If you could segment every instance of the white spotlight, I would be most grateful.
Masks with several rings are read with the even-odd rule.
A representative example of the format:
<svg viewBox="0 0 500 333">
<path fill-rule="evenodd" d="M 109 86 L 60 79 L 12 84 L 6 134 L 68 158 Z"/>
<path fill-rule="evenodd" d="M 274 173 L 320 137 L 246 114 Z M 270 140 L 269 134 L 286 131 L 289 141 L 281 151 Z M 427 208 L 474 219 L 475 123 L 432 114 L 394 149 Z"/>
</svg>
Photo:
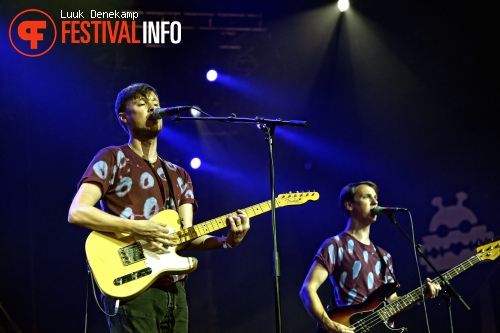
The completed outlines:
<svg viewBox="0 0 500 333">
<path fill-rule="evenodd" d="M 192 159 L 190 164 L 193 169 L 198 169 L 201 165 L 201 160 L 198 158 L 194 158 Z"/>
<path fill-rule="evenodd" d="M 338 7 L 341 12 L 342 12 L 346 11 L 349 7 L 350 5 L 349 0 L 339 0 L 337 4 Z"/>
<path fill-rule="evenodd" d="M 212 82 L 216 80 L 218 75 L 216 71 L 212 69 L 207 72 L 206 77 L 208 81 Z"/>
</svg>

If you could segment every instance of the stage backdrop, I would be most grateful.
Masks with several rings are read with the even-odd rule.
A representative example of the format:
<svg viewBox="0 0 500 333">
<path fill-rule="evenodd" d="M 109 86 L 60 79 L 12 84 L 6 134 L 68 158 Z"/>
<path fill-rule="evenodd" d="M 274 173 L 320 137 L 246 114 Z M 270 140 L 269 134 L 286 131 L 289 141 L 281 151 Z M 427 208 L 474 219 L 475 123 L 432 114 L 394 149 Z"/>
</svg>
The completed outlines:
<svg viewBox="0 0 500 333">
<path fill-rule="evenodd" d="M 352 181 L 371 180 L 380 185 L 379 205 L 409 208 L 409 212 L 393 215 L 403 230 L 411 236 L 441 273 L 449 270 L 474 256 L 477 243 L 499 235 L 498 116 L 498 56 L 495 46 L 499 24 L 497 5 L 490 1 L 475 9 L 464 3 L 425 3 L 414 1 L 352 1 L 350 10 L 342 14 L 331 1 L 219 1 L 215 4 L 202 1 L 145 1 L 3 2 L 0 6 L 0 68 L 2 180 L 0 243 L 2 266 L 0 298 L 2 332 L 106 332 L 106 321 L 95 300 L 87 271 L 84 243 L 90 231 L 67 224 L 68 208 L 82 174 L 100 147 L 126 143 L 127 137 L 113 116 L 116 93 L 132 82 L 146 82 L 157 88 L 162 106 L 197 105 L 213 117 L 283 119 L 273 134 L 272 155 L 264 133 L 255 123 L 237 124 L 226 122 L 165 119 L 158 150 L 162 157 L 186 168 L 192 177 L 199 206 L 194 222 L 198 223 L 270 199 L 270 165 L 274 165 L 275 195 L 292 191 L 314 191 L 320 194 L 319 200 L 276 210 L 276 237 L 280 260 L 280 303 L 283 332 L 312 332 L 315 325 L 304 309 L 297 294 L 321 241 L 343 230 L 346 224 L 338 206 L 339 188 Z M 200 267 L 187 279 L 191 332 L 275 332 L 277 324 L 273 248 L 272 214 L 268 213 L 253 218 L 248 236 L 238 249 L 182 254 L 198 258 Z M 461 273 L 450 282 L 471 308 L 470 312 L 452 298 L 451 307 L 454 332 L 499 332 L 500 260 L 486 260 Z M 392 253 L 401 296 L 417 287 L 423 278 L 436 276 L 396 226 L 385 216 L 380 216 L 372 228 L 372 241 Z M 29 38 L 21 39 L 17 28 L 25 10 L 39 9 L 54 21 L 44 28 L 45 39 L 38 42 L 49 51 L 39 56 L 30 56 Z M 440 297 L 427 303 L 427 319 L 432 332 L 449 332 L 450 324 L 446 300 Z M 417 306 L 397 317 L 396 326 L 407 326 L 410 332 L 427 332 L 425 307 Z M 163 42 L 144 44 L 143 22 L 151 22 L 155 30 L 163 21 L 179 22 L 183 32 L 179 35 L 171 24 Z M 210 67 L 219 70 L 219 81 L 207 82 L 204 75 Z M 333 293 L 327 284 L 320 291 L 325 306 Z M 110 18 L 114 11 L 136 13 L 138 17 Z M 188 166 L 194 156 L 203 162 L 198 170 Z M 287 126 L 289 120 L 307 121 L 307 126 Z M 41 12 L 33 11 L 26 20 L 40 20 Z"/>
</svg>

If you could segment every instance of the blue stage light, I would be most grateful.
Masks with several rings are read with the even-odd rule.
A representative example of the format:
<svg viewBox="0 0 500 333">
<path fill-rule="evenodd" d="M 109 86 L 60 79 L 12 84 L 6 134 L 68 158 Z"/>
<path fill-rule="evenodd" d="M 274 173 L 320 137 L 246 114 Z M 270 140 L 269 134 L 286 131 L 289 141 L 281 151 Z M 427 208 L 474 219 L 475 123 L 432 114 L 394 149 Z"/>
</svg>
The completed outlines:
<svg viewBox="0 0 500 333">
<path fill-rule="evenodd" d="M 192 159 L 190 164 L 193 169 L 198 169 L 201 165 L 201 160 L 198 158 L 194 158 Z"/>
<path fill-rule="evenodd" d="M 218 75 L 216 71 L 212 69 L 207 72 L 206 77 L 208 81 L 212 82 L 216 80 Z"/>
</svg>

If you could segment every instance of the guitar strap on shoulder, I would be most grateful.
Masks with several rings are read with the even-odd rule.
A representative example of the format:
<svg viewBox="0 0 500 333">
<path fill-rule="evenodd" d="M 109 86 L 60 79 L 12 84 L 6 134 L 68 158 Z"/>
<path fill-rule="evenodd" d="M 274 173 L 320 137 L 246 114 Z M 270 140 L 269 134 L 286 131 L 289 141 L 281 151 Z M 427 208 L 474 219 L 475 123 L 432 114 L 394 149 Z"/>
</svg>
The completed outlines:
<svg viewBox="0 0 500 333">
<path fill-rule="evenodd" d="M 399 284 L 396 279 L 396 278 L 391 269 L 388 268 L 386 260 L 385 260 L 380 251 L 378 247 L 374 245 L 376 251 L 381 261 L 382 265 L 382 267 L 389 271 L 390 274 L 394 280 L 394 282 L 398 283 Z"/>
<path fill-rule="evenodd" d="M 176 211 L 178 211 L 177 202 L 176 204 L 175 194 L 173 190 L 172 183 L 168 169 L 166 166 L 165 162 L 161 157 L 160 159 L 161 163 L 165 176 L 166 177 L 169 189 L 169 201 L 173 202 L 173 203 L 175 207 Z M 164 208 L 168 208 L 166 206 L 166 201 L 164 204 Z"/>
</svg>

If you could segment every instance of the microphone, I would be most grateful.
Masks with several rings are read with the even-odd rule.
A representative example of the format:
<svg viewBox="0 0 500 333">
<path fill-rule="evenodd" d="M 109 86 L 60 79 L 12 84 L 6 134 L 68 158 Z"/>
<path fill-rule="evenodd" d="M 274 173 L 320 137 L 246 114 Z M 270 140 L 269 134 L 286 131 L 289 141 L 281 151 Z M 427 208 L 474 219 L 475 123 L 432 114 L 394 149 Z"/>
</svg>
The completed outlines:
<svg viewBox="0 0 500 333">
<path fill-rule="evenodd" d="M 397 212 L 405 212 L 409 210 L 405 208 L 391 207 L 385 207 L 377 206 L 370 210 L 375 214 L 377 215 L 386 214 L 391 214 Z"/>
<path fill-rule="evenodd" d="M 172 116 L 177 114 L 181 112 L 190 110 L 194 107 L 190 106 L 177 106 L 173 107 L 161 108 L 156 108 L 153 110 L 151 115 L 149 119 L 153 119 L 155 120 L 160 119 L 167 116 Z"/>
</svg>

